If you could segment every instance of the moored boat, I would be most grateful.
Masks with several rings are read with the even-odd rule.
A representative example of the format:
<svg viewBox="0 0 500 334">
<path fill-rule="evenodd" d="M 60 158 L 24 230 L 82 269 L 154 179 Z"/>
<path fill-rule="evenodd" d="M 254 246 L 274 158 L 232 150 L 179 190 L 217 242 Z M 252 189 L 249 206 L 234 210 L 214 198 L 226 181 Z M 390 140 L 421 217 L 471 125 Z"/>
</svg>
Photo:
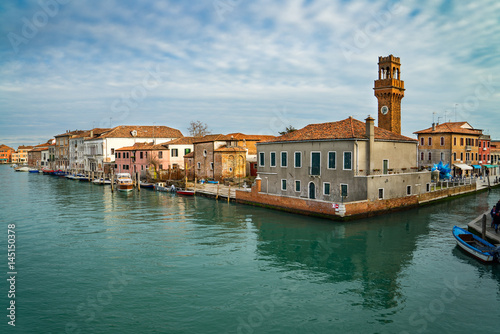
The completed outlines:
<svg viewBox="0 0 500 334">
<path fill-rule="evenodd" d="M 117 187 L 119 191 L 127 192 L 133 190 L 133 182 L 129 173 L 117 173 L 116 176 Z"/>
<path fill-rule="evenodd" d="M 187 196 L 192 196 L 194 195 L 194 191 L 190 190 L 188 190 L 178 189 L 176 192 L 177 194 Z"/>
<path fill-rule="evenodd" d="M 20 172 L 29 172 L 30 168 L 25 166 L 23 166 L 15 168 L 15 171 Z"/>
<path fill-rule="evenodd" d="M 500 249 L 500 247 L 496 247 L 496 246 L 468 231 L 454 225 L 453 230 L 453 235 L 455 238 L 458 246 L 465 251 L 475 258 L 481 261 L 485 262 L 489 262 L 498 261 Z"/>
<path fill-rule="evenodd" d="M 92 180 L 93 185 L 94 184 L 99 185 L 111 185 L 111 181 L 107 179 L 99 178 Z"/>
<path fill-rule="evenodd" d="M 39 173 L 39 170 L 35 168 L 31 168 L 27 171 L 30 173 Z"/>
<path fill-rule="evenodd" d="M 54 170 L 44 169 L 42 169 L 43 174 L 45 175 L 49 175 L 54 173 Z"/>
<path fill-rule="evenodd" d="M 154 189 L 155 185 L 153 183 L 143 182 L 141 180 L 140 185 L 140 187 L 143 188 L 147 188 Z"/>
</svg>

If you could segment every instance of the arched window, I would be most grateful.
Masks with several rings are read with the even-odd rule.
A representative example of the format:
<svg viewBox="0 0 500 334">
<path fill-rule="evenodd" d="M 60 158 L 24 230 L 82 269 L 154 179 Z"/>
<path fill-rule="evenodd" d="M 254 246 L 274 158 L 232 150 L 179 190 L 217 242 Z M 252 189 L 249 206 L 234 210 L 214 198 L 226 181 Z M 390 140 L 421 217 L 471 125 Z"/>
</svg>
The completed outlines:
<svg viewBox="0 0 500 334">
<path fill-rule="evenodd" d="M 432 159 L 432 154 L 430 151 L 428 154 L 428 160 L 431 161 Z"/>
<path fill-rule="evenodd" d="M 309 198 L 311 199 L 315 199 L 316 197 L 316 191 L 315 187 L 316 188 L 314 183 L 312 182 L 310 182 L 309 185 Z"/>
<path fill-rule="evenodd" d="M 445 140 L 443 136 L 442 138 L 441 136 L 440 141 L 441 146 L 444 146 L 445 144 Z"/>
</svg>

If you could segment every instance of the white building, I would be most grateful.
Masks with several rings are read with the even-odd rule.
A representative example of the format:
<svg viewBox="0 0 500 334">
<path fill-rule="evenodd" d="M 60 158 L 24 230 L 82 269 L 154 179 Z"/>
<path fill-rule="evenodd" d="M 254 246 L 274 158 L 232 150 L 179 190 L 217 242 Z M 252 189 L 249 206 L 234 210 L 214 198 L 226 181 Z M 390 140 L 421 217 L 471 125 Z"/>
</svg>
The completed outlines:
<svg viewBox="0 0 500 334">
<path fill-rule="evenodd" d="M 143 142 L 151 142 L 157 144 L 164 143 L 184 136 L 179 130 L 165 126 L 118 126 L 97 136 L 84 140 L 84 169 L 89 172 L 93 171 L 104 172 L 104 164 L 114 164 L 115 158 L 115 150 L 124 147 L 132 146 L 136 143 Z"/>
</svg>

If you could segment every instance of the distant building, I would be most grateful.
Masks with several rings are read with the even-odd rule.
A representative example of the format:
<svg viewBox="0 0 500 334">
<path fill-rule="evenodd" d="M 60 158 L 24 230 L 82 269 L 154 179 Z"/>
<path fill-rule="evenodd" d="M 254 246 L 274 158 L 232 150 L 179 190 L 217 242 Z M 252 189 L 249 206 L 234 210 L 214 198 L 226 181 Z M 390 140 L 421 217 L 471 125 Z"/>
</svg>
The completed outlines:
<svg viewBox="0 0 500 334">
<path fill-rule="evenodd" d="M 104 172 L 104 165 L 115 166 L 115 150 L 120 148 L 133 146 L 134 144 L 147 142 L 157 144 L 164 143 L 184 136 L 179 130 L 165 126 L 118 126 L 90 139 L 85 139 L 84 143 L 85 171 L 90 171 Z"/>
<path fill-rule="evenodd" d="M 415 132 L 418 136 L 419 148 L 418 158 L 419 168 L 423 168 L 430 169 L 435 164 L 442 162 L 450 165 L 455 176 L 464 175 L 472 175 L 476 173 L 485 173 L 490 166 L 491 159 L 489 151 L 490 147 L 490 140 L 489 136 L 483 134 L 481 130 L 475 129 L 467 122 L 449 122 L 440 124 L 434 124 L 429 128 Z"/>
<path fill-rule="evenodd" d="M 83 172 L 85 169 L 85 158 L 84 151 L 85 145 L 85 140 L 94 138 L 110 130 L 109 128 L 95 128 L 91 130 L 83 131 L 80 133 L 69 138 L 69 168 L 74 171 L 79 172 Z"/>
<path fill-rule="evenodd" d="M 12 162 L 18 164 L 27 164 L 28 162 L 28 151 L 32 149 L 34 147 L 32 146 L 25 146 L 23 145 L 18 147 L 17 151 L 12 153 Z"/>
<path fill-rule="evenodd" d="M 16 151 L 12 148 L 2 144 L 1 146 L 0 144 L 0 163 L 4 164 L 7 163 L 11 163 L 12 161 L 12 153 Z"/>
<path fill-rule="evenodd" d="M 71 139 L 86 132 L 83 130 L 79 130 L 71 131 L 67 130 L 66 132 L 55 136 L 55 145 L 54 168 L 57 169 L 66 171 L 70 171 L 70 139 Z"/>
<path fill-rule="evenodd" d="M 37 145 L 30 150 L 28 152 L 28 164 L 30 167 L 37 168 L 44 168 L 48 166 L 48 156 L 49 146 L 51 145 L 49 140 L 49 142 L 43 144 Z"/>
<path fill-rule="evenodd" d="M 220 181 L 224 179 L 233 178 L 242 178 L 250 176 L 250 163 L 255 163 L 257 156 L 256 143 L 260 141 L 266 141 L 274 138 L 274 136 L 260 135 L 248 135 L 240 133 L 233 133 L 226 135 L 219 134 L 209 135 L 196 139 L 194 143 L 194 174 L 199 179 L 212 179 Z"/>
</svg>

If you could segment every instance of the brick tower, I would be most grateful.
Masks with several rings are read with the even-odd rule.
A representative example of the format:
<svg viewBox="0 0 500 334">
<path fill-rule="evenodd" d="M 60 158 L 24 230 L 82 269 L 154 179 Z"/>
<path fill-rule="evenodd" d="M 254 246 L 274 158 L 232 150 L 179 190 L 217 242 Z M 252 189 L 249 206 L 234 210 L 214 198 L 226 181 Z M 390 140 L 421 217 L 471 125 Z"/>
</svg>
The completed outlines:
<svg viewBox="0 0 500 334">
<path fill-rule="evenodd" d="M 404 81 L 401 80 L 400 62 L 400 58 L 390 55 L 386 57 L 379 57 L 378 80 L 375 80 L 374 85 L 374 93 L 378 100 L 378 127 L 382 128 L 401 135 L 401 101 L 404 96 Z"/>
</svg>

